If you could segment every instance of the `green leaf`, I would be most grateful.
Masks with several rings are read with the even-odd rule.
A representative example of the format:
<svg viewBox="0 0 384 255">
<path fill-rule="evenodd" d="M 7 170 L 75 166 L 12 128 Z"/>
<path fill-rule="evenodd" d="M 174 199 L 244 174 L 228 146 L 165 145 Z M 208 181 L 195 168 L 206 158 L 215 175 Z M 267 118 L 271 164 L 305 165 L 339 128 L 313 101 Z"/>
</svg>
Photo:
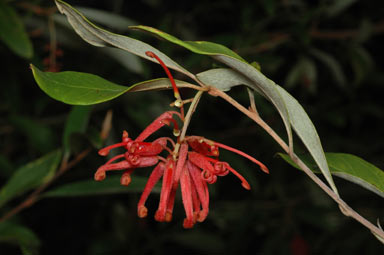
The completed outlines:
<svg viewBox="0 0 384 255">
<path fill-rule="evenodd" d="M 31 41 L 28 37 L 23 24 L 20 18 L 17 14 L 12 7 L 5 3 L 1 0 L 0 3 L 0 39 L 16 54 L 22 57 L 27 58 L 31 58 L 33 54 L 33 49 Z"/>
<path fill-rule="evenodd" d="M 88 180 L 75 182 L 63 185 L 51 191 L 49 191 L 43 194 L 44 197 L 69 197 L 90 196 L 110 194 L 128 193 L 137 192 L 142 192 L 144 188 L 148 178 L 137 176 L 133 177 L 131 182 L 128 186 L 124 186 L 120 185 L 120 176 L 108 176 L 105 180 L 99 182 L 92 180 Z M 160 188 L 156 185 L 153 192 L 160 193 Z"/>
<path fill-rule="evenodd" d="M 49 72 L 43 72 L 31 64 L 32 71 L 35 79 L 41 89 L 50 96 L 55 99 L 68 104 L 79 105 L 89 105 L 107 101 L 117 97 L 128 91 L 130 87 L 123 86 L 115 84 L 95 75 L 86 73 L 68 71 L 55 73 Z"/>
<path fill-rule="evenodd" d="M 68 118 L 66 122 L 63 135 L 63 139 L 64 155 L 66 155 L 70 153 L 70 136 L 74 133 L 84 133 L 88 124 L 90 113 L 92 108 L 88 106 L 73 106 L 68 116 Z"/>
<path fill-rule="evenodd" d="M 29 251 L 37 250 L 37 249 L 40 245 L 40 241 L 36 234 L 28 228 L 22 225 L 7 221 L 3 222 L 0 222 L 0 242 L 4 242 L 14 244 L 20 245 L 21 246 L 25 249 Z M 32 254 L 34 253 L 29 253 Z"/>
<path fill-rule="evenodd" d="M 2 188 L 0 191 L 0 207 L 13 198 L 41 185 L 52 177 L 60 162 L 61 156 L 61 152 L 59 149 L 44 156 L 17 169 L 9 180 Z"/>
<path fill-rule="evenodd" d="M 69 22 L 77 33 L 86 41 L 91 44 L 98 47 L 113 46 L 132 53 L 133 54 L 154 62 L 158 64 L 157 60 L 147 56 L 144 52 L 151 51 L 160 57 L 162 60 L 168 67 L 183 73 L 193 78 L 193 74 L 192 74 L 157 49 L 143 42 L 126 36 L 115 34 L 100 28 L 85 18 L 81 13 L 65 2 L 60 0 L 56 0 L 55 2 L 60 12 L 66 15 Z"/>
<path fill-rule="evenodd" d="M 224 46 L 216 43 L 204 41 L 183 41 L 171 35 L 159 30 L 155 28 L 150 27 L 141 25 L 137 26 L 132 26 L 129 28 L 143 30 L 157 35 L 171 42 L 186 48 L 193 52 L 198 54 L 209 55 L 226 55 L 232 57 L 241 61 L 246 62 L 245 60 L 236 53 Z"/>
<path fill-rule="evenodd" d="M 31 64 L 32 71 L 35 79 L 40 88 L 51 97 L 57 100 L 68 104 L 77 105 L 91 105 L 111 100 L 129 91 L 130 92 L 163 89 L 170 89 L 172 86 L 167 78 L 154 79 L 138 83 L 128 87 L 115 84 L 93 74 L 69 71 L 53 73 L 54 72 L 43 72 Z M 175 80 L 178 87 L 187 87 L 193 84 L 191 84 L 183 81 Z"/>
<path fill-rule="evenodd" d="M 330 172 L 334 175 L 352 182 L 357 184 L 377 194 L 382 197 L 384 197 L 384 171 L 378 168 L 372 164 L 357 156 L 351 154 L 341 153 L 325 153 L 326 158 L 329 166 Z M 308 155 L 305 155 L 300 157 L 311 169 L 313 171 L 317 173 L 319 172 L 318 168 L 315 163 Z M 278 153 L 281 157 L 293 166 L 300 169 L 286 154 Z"/>
</svg>

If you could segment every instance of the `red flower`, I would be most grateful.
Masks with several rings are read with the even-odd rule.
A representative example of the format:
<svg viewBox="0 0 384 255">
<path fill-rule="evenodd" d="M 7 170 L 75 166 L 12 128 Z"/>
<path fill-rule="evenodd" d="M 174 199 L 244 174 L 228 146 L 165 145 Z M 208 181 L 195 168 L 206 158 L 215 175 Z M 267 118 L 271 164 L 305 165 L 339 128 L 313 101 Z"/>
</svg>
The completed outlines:
<svg viewBox="0 0 384 255">
<path fill-rule="evenodd" d="M 183 226 L 190 229 L 195 223 L 204 221 L 208 214 L 209 208 L 209 197 L 208 184 L 214 184 L 217 180 L 218 176 L 225 176 L 230 172 L 237 176 L 241 181 L 243 187 L 249 190 L 251 185 L 243 177 L 227 163 L 219 160 L 219 148 L 227 149 L 247 158 L 253 162 L 259 165 L 264 172 L 268 173 L 266 166 L 252 157 L 238 150 L 223 144 L 212 141 L 199 136 L 186 136 L 183 140 L 176 143 L 169 137 L 162 137 L 157 139 L 152 142 L 143 142 L 147 137 L 163 126 L 172 123 L 177 125 L 173 115 L 180 115 L 176 112 L 166 112 L 161 115 L 151 124 L 134 140 L 128 137 L 128 133 L 124 130 L 121 142 L 104 148 L 99 151 L 99 155 L 106 156 L 112 148 L 123 147 L 127 151 L 112 158 L 97 170 L 95 174 L 95 180 L 100 181 L 104 179 L 107 171 L 124 170 L 121 180 L 121 185 L 129 185 L 131 179 L 130 174 L 137 168 L 146 167 L 156 165 L 150 176 L 139 201 L 138 206 L 138 216 L 142 218 L 147 216 L 148 211 L 145 205 L 147 199 L 153 188 L 162 176 L 162 185 L 159 206 L 155 216 L 156 221 L 171 221 L 172 217 L 175 195 L 180 183 L 183 203 L 186 215 Z M 169 155 L 165 158 L 160 155 L 165 149 Z M 172 146 L 172 148 L 168 147 L 168 141 Z M 123 159 L 116 163 L 118 159 Z"/>
</svg>

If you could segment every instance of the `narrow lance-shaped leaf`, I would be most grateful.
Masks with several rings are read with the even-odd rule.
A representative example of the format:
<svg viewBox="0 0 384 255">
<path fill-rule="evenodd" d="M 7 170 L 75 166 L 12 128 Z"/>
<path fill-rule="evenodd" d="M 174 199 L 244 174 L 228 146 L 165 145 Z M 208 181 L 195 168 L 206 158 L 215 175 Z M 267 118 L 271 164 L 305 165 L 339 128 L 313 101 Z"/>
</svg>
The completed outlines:
<svg viewBox="0 0 384 255">
<path fill-rule="evenodd" d="M 183 73 L 193 78 L 193 74 L 192 74 L 175 62 L 162 52 L 151 46 L 143 42 L 126 36 L 115 34 L 100 28 L 85 18 L 81 13 L 65 2 L 60 0 L 55 0 L 56 4 L 60 12 L 66 15 L 69 22 L 77 33 L 86 41 L 91 44 L 98 47 L 113 46 L 132 53 L 148 60 L 158 63 L 155 59 L 149 57 L 144 53 L 147 51 L 151 51 L 158 55 L 168 67 Z"/>
<path fill-rule="evenodd" d="M 137 29 L 147 31 L 154 34 L 158 35 L 167 40 L 171 42 L 184 47 L 196 53 L 206 55 L 218 55 L 218 54 L 230 56 L 241 61 L 246 62 L 242 57 L 225 46 L 218 44 L 206 41 L 183 41 L 169 34 L 152 27 L 140 25 L 136 26 L 131 26 L 130 29 Z"/>
<path fill-rule="evenodd" d="M 28 164 L 17 169 L 9 180 L 2 188 L 0 191 L 0 207 L 13 198 L 20 195 L 29 190 L 37 187 L 52 177 L 60 162 L 61 156 L 61 151 L 57 150 L 46 155 Z"/>
<path fill-rule="evenodd" d="M 43 72 L 31 64 L 31 67 L 35 80 L 43 91 L 53 98 L 68 104 L 79 105 L 86 105 L 100 103 L 113 99 L 129 90 L 129 87 L 118 85 L 108 81 L 96 75 L 85 73 L 68 71 L 55 73 L 51 72 Z"/>
<path fill-rule="evenodd" d="M 321 143 L 320 139 L 314 126 L 312 122 L 307 114 L 303 108 L 294 97 L 293 97 L 285 90 L 282 87 L 278 86 L 277 87 L 286 105 L 290 116 L 290 120 L 293 127 L 296 133 L 300 138 L 312 156 L 319 167 L 321 171 L 333 190 L 337 193 L 337 189 L 334 183 L 331 175 L 329 169 Z"/>
<path fill-rule="evenodd" d="M 27 58 L 31 58 L 33 54 L 33 49 L 32 44 L 25 30 L 24 25 L 19 17 L 12 7 L 5 3 L 5 1 L 0 1 L 0 38 L 13 52 L 22 57 Z"/>
<path fill-rule="evenodd" d="M 96 75 L 85 73 L 69 71 L 53 73 L 54 72 L 43 72 L 31 64 L 31 68 L 35 79 L 41 89 L 48 95 L 57 100 L 68 104 L 77 105 L 90 105 L 105 102 L 113 99 L 131 90 L 134 91 L 165 89 L 171 88 L 171 84 L 169 80 L 164 78 L 150 80 L 138 83 L 128 87 L 119 85 L 106 80 Z M 191 85 L 187 82 L 176 80 L 177 87 L 187 87 Z"/>
<path fill-rule="evenodd" d="M 357 184 L 375 193 L 384 198 L 384 171 L 378 168 L 372 164 L 357 156 L 351 154 L 341 153 L 325 153 L 326 158 L 331 172 L 334 175 L 352 182 Z M 314 161 L 307 155 L 299 157 L 315 172 L 319 172 L 319 171 Z M 285 160 L 293 166 L 300 169 L 286 154 L 282 154 L 278 154 Z"/>
</svg>

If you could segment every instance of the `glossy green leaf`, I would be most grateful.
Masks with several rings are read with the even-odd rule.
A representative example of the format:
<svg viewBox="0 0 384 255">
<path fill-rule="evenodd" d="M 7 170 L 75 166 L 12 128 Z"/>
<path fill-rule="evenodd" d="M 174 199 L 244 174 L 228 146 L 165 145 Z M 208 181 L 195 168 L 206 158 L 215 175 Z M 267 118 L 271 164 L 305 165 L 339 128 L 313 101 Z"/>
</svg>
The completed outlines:
<svg viewBox="0 0 384 255">
<path fill-rule="evenodd" d="M 90 105 L 100 103 L 111 100 L 129 91 L 131 92 L 164 89 L 170 89 L 172 86 L 167 78 L 154 79 L 138 83 L 128 87 L 115 84 L 93 74 L 69 71 L 53 73 L 54 72 L 43 72 L 31 64 L 32 71 L 35 79 L 40 88 L 48 95 L 57 100 L 68 104 L 77 105 Z M 187 87 L 192 84 L 183 81 L 175 80 L 178 87 Z"/>
<path fill-rule="evenodd" d="M 144 52 L 151 51 L 158 55 L 168 67 L 183 73 L 191 77 L 194 76 L 163 53 L 148 44 L 132 38 L 112 33 L 101 28 L 92 23 L 84 17 L 81 13 L 65 2 L 60 0 L 56 0 L 55 2 L 60 12 L 66 15 L 69 22 L 77 33 L 86 41 L 91 44 L 98 47 L 113 46 L 121 49 L 151 61 L 158 63 L 155 59 L 147 56 Z"/>
<path fill-rule="evenodd" d="M 146 183 L 149 178 L 137 176 L 132 177 L 132 181 L 128 186 L 124 186 L 120 185 L 120 176 L 109 176 L 104 180 L 100 182 L 95 181 L 92 179 L 81 181 L 71 183 L 63 185 L 45 193 L 44 193 L 43 197 L 69 197 L 90 196 L 110 194 L 128 193 L 137 192 L 142 192 Z M 160 192 L 160 187 L 156 186 L 152 192 Z"/>
<path fill-rule="evenodd" d="M 0 242 L 2 242 L 14 244 L 22 246 L 23 248 L 29 250 L 27 251 L 36 250 L 40 245 L 40 241 L 39 239 L 33 231 L 26 227 L 22 225 L 15 223 L 7 221 L 3 222 L 0 222 Z"/>
<path fill-rule="evenodd" d="M 224 46 L 219 44 L 205 41 L 183 41 L 169 34 L 159 30 L 155 28 L 150 27 L 141 25 L 137 26 L 132 26 L 129 28 L 143 30 L 157 35 L 173 43 L 177 44 L 186 48 L 196 53 L 206 55 L 226 55 L 237 59 L 241 61 L 246 62 L 245 60 L 236 53 Z"/>
<path fill-rule="evenodd" d="M 22 57 L 27 58 L 31 58 L 33 54 L 33 49 L 32 44 L 25 30 L 24 24 L 12 7 L 7 4 L 2 0 L 0 2 L 0 39 L 16 54 Z"/>
<path fill-rule="evenodd" d="M 128 91 L 130 87 L 118 85 L 108 81 L 96 75 L 85 73 L 68 71 L 55 73 L 51 72 L 43 72 L 31 64 L 32 71 L 35 79 L 40 88 L 51 97 L 57 100 L 68 104 L 79 105 L 87 105 L 99 103 L 107 101 L 117 97 Z"/>
<path fill-rule="evenodd" d="M 63 139 L 64 154 L 66 155 L 69 154 L 70 150 L 70 136 L 74 133 L 84 133 L 88 124 L 89 119 L 91 110 L 92 108 L 89 106 L 73 106 L 69 114 L 64 128 Z"/>
<path fill-rule="evenodd" d="M 326 158 L 330 169 L 330 172 L 334 175 L 352 182 L 357 184 L 379 195 L 380 196 L 384 197 L 384 171 L 378 168 L 372 164 L 357 156 L 351 154 L 341 153 L 325 153 Z M 318 168 L 314 161 L 308 155 L 299 157 L 315 172 L 319 172 Z M 300 169 L 286 154 L 278 153 L 281 157 L 293 166 Z"/>
<path fill-rule="evenodd" d="M 12 176 L 5 185 L 1 188 L 0 193 L 0 207 L 10 200 L 24 193 L 31 189 L 35 188 L 39 186 L 48 180 L 52 177 L 60 162 L 61 158 L 61 151 L 57 150 L 48 154 L 17 169 Z"/>
</svg>

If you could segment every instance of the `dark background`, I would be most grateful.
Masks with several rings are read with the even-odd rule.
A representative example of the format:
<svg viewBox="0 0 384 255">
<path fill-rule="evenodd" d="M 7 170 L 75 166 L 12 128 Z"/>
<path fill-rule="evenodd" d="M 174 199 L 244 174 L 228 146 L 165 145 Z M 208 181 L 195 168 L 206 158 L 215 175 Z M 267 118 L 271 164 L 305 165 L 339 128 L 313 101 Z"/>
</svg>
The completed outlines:
<svg viewBox="0 0 384 255">
<path fill-rule="evenodd" d="M 204 95 L 188 131 L 239 148 L 264 162 L 270 169 L 270 175 L 264 174 L 247 161 L 231 153 L 222 153 L 222 157 L 249 180 L 253 190 L 246 192 L 235 178 L 228 176 L 211 185 L 210 214 L 204 223 L 196 224 L 192 230 L 183 230 L 182 225 L 184 213 L 179 196 L 172 223 L 155 223 L 153 216 L 158 204 L 158 194 L 152 194 L 148 202 L 149 217 L 141 220 L 136 215 L 137 193 L 70 198 L 56 198 L 44 199 L 17 215 L 16 219 L 32 229 L 41 239 L 41 254 L 170 254 L 176 253 L 194 254 L 382 254 L 383 247 L 366 228 L 341 214 L 336 204 L 303 174 L 280 159 L 275 153 L 282 151 L 264 131 L 223 100 Z M 287 89 L 304 107 L 316 126 L 325 151 L 350 153 L 359 156 L 383 169 L 383 137 L 384 115 L 382 99 L 384 79 L 382 50 L 384 29 L 383 9 L 381 1 L 340 1 L 339 6 L 331 1 L 300 1 L 278 0 L 244 1 L 113 1 L 69 1 L 74 5 L 100 9 L 123 16 L 138 24 L 152 26 L 184 40 L 204 40 L 224 44 L 250 62 L 257 61 L 265 75 Z M 126 68 L 99 48 L 86 44 L 70 29 L 56 21 L 55 25 L 60 53 L 57 57 L 57 66 L 51 66 L 43 61 L 49 54 L 48 17 L 15 0 L 14 7 L 23 18 L 34 47 L 34 58 L 30 61 L 16 56 L 0 43 L 1 60 L 7 65 L 1 69 L 0 113 L 1 185 L 9 178 L 6 173 L 60 146 L 64 123 L 71 106 L 53 100 L 43 93 L 36 84 L 28 67 L 31 61 L 40 68 L 78 71 L 92 73 L 122 85 L 130 85 L 144 80 L 166 76 L 159 66 L 144 60 L 138 66 L 138 72 Z M 113 125 L 108 144 L 117 142 L 124 128 L 134 137 L 166 108 L 173 98 L 170 91 L 127 94 L 116 99 L 93 107 L 89 130 L 99 130 L 105 113 L 111 108 L 114 114 Z M 153 45 L 190 71 L 196 73 L 221 65 L 208 57 L 194 54 L 182 48 L 144 33 L 103 26 L 112 31 L 128 35 Z M 334 177 L 344 200 L 370 221 L 374 222 L 384 214 L 382 198 L 356 185 Z M 98 166 L 104 162 L 95 148 L 88 157 L 54 183 L 52 188 L 74 181 L 90 179 Z M 278 114 L 268 102 L 257 96 L 256 102 L 262 117 L 284 137 L 284 129 Z M 244 105 L 248 105 L 246 89 L 237 86 L 228 93 Z M 45 137 L 37 143 L 19 119 L 40 124 L 35 135 Z M 34 7 L 47 8 L 54 6 L 52 1 L 29 1 Z M 19 254 L 17 246 L 4 245 L 1 254 Z M 14 200 L 0 211 L 3 213 L 23 200 Z M 193 96 L 193 91 L 182 90 L 182 97 L 187 98 Z M 305 152 L 296 136 L 296 152 Z M 138 174 L 148 176 L 152 169 L 144 169 Z M 181 75 L 173 72 L 177 79 L 187 79 Z"/>
</svg>

